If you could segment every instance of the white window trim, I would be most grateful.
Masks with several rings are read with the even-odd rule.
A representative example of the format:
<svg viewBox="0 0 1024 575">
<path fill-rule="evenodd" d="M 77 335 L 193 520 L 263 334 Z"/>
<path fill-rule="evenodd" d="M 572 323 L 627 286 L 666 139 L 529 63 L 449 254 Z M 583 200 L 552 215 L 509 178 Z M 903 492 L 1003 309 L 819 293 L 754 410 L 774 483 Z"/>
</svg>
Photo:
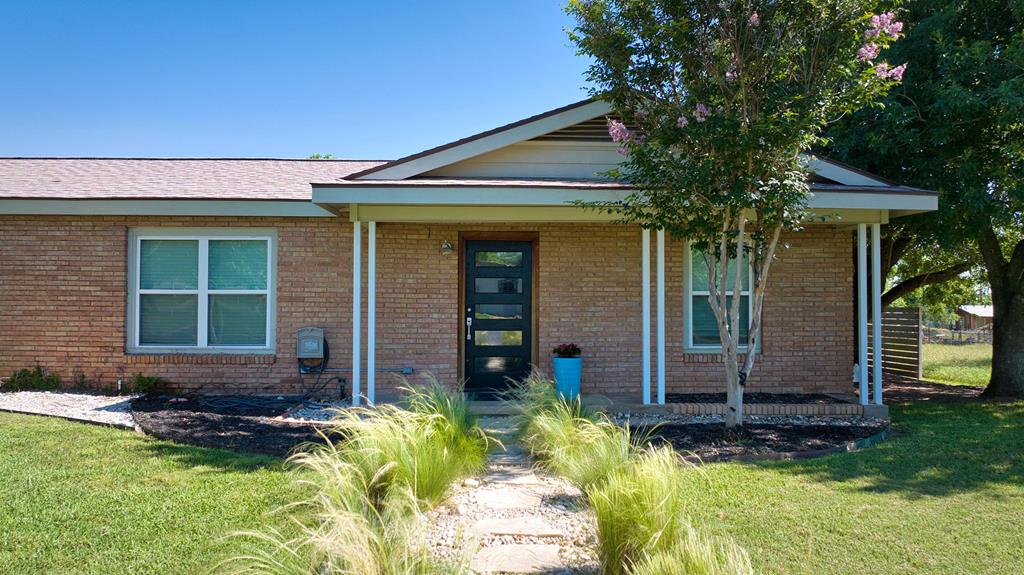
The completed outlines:
<svg viewBox="0 0 1024 575">
<path fill-rule="evenodd" d="M 276 259 L 277 234 L 274 228 L 134 228 L 129 231 L 128 243 L 127 314 L 127 352 L 131 354 L 193 354 L 200 355 L 233 354 L 238 355 L 271 354 L 275 353 L 276 313 Z M 147 294 L 198 295 L 198 330 L 196 346 L 143 345 L 139 343 L 140 295 Z M 268 273 L 266 290 L 208 290 L 208 256 L 209 240 L 261 240 L 267 242 Z M 267 295 L 267 305 L 265 343 L 261 345 L 243 346 L 209 346 L 208 341 L 208 295 Z M 140 289 L 141 240 L 190 240 L 199 242 L 199 264 L 198 290 Z"/>
<path fill-rule="evenodd" d="M 684 299 L 683 303 L 684 353 L 721 353 L 723 349 L 722 345 L 704 344 L 694 344 L 692 323 L 693 315 L 692 309 L 694 296 L 710 296 L 710 290 L 694 290 L 692 284 L 693 273 L 692 268 L 693 262 L 691 245 L 688 241 L 685 245 L 684 262 Z M 748 296 L 748 317 L 753 318 L 753 300 L 751 287 L 753 278 L 753 267 L 748 265 L 748 279 L 745 288 L 740 290 L 740 296 Z M 747 345 L 742 342 L 738 347 L 739 352 L 746 353 Z M 755 348 L 760 349 L 759 341 Z M 732 289 L 727 292 L 732 295 Z"/>
</svg>

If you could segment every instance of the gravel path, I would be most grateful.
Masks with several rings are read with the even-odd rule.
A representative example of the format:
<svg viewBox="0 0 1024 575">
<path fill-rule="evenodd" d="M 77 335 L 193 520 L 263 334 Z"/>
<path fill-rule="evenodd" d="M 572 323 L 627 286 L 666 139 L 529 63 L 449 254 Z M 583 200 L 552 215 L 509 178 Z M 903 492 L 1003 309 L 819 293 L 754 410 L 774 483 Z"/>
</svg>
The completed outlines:
<svg viewBox="0 0 1024 575">
<path fill-rule="evenodd" d="M 568 574 L 597 573 L 598 565 L 592 551 L 595 541 L 593 520 L 579 491 L 566 482 L 533 469 L 529 457 L 511 442 L 512 425 L 509 417 L 486 417 L 480 424 L 504 442 L 507 449 L 490 454 L 486 475 L 469 480 L 456 487 L 447 502 L 428 513 L 427 540 L 432 550 L 441 557 L 468 562 L 475 573 L 525 573 Z"/>
<path fill-rule="evenodd" d="M 60 417 L 69 419 L 92 422 L 133 429 L 135 424 L 130 412 L 130 404 L 134 396 L 112 396 L 78 393 L 19 391 L 21 392 L 0 393 L 0 410 L 10 411 Z"/>
</svg>

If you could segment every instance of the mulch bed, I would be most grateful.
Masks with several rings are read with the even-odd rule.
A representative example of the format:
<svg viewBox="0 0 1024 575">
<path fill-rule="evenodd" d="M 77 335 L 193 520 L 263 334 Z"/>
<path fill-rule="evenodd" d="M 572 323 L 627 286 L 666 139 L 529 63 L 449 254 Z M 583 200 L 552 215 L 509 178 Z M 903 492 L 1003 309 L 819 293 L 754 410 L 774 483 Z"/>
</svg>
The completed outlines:
<svg viewBox="0 0 1024 575">
<path fill-rule="evenodd" d="M 743 399 L 745 404 L 836 404 L 847 403 L 844 400 L 823 394 L 764 393 L 759 392 L 744 393 Z M 665 397 L 667 403 L 726 403 L 726 393 L 668 393 Z"/>
<path fill-rule="evenodd" d="M 653 433 L 652 440 L 656 443 L 668 443 L 685 455 L 695 455 L 704 462 L 734 459 L 792 458 L 823 455 L 830 450 L 841 450 L 851 442 L 867 439 L 880 433 L 886 429 L 887 425 L 756 424 L 748 424 L 739 429 L 726 429 L 722 423 L 712 424 L 669 424 L 658 427 Z"/>
<path fill-rule="evenodd" d="M 273 419 L 284 413 L 287 404 L 271 402 L 267 405 L 254 404 L 239 398 L 237 402 L 231 398 L 177 398 L 158 396 L 135 399 L 132 405 L 132 415 L 138 425 L 149 435 L 182 443 L 283 457 L 288 455 L 296 446 L 308 442 L 322 442 L 313 424 L 281 421 Z"/>
</svg>

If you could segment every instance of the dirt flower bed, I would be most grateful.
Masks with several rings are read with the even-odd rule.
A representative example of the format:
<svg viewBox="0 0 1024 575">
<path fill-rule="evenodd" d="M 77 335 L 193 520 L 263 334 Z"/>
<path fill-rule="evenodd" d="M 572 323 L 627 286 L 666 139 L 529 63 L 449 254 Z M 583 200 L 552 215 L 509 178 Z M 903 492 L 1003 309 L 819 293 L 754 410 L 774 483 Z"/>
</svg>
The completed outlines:
<svg viewBox="0 0 1024 575">
<path fill-rule="evenodd" d="M 141 429 L 148 434 L 164 439 L 207 447 L 222 448 L 240 452 L 259 453 L 283 457 L 288 455 L 295 447 L 304 443 L 322 441 L 314 424 L 282 420 L 288 405 L 271 403 L 264 405 L 249 402 L 242 398 L 193 398 L 156 396 L 139 398 L 132 402 L 132 416 Z"/>
</svg>

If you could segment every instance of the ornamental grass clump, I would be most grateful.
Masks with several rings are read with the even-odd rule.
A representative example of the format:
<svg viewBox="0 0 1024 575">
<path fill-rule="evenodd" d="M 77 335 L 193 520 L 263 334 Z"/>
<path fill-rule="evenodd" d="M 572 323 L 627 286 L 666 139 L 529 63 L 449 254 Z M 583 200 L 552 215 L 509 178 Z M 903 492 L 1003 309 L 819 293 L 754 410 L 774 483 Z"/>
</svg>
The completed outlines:
<svg viewBox="0 0 1024 575">
<path fill-rule="evenodd" d="M 667 549 L 644 556 L 629 568 L 628 575 L 753 575 L 753 570 L 748 553 L 732 541 L 703 534 L 687 524 L 681 536 Z"/>
<path fill-rule="evenodd" d="M 253 552 L 222 562 L 221 571 L 234 574 L 291 575 L 429 575 L 467 572 L 463 564 L 451 564 L 435 559 L 424 544 L 419 525 L 419 512 L 441 501 L 454 481 L 482 469 L 489 439 L 471 414 L 460 390 L 447 391 L 433 379 L 426 387 L 405 389 L 407 409 L 392 405 L 339 411 L 325 433 L 326 442 L 293 455 L 288 461 L 300 472 L 300 483 L 311 487 L 312 496 L 285 508 L 295 513 L 300 535 L 289 539 L 277 531 L 239 534 L 252 542 Z"/>
<path fill-rule="evenodd" d="M 338 436 L 341 447 L 335 450 L 337 456 L 358 470 L 371 498 L 380 502 L 396 489 L 408 488 L 421 505 L 430 506 L 442 500 L 451 484 L 457 479 L 482 470 L 489 441 L 471 416 L 460 391 L 446 391 L 435 381 L 421 390 L 406 388 L 408 410 L 392 405 L 381 405 L 374 408 L 341 410 L 330 423 L 329 433 Z"/>
<path fill-rule="evenodd" d="M 634 438 L 628 428 L 617 425 L 604 414 L 586 412 L 579 399 L 566 400 L 556 392 L 552 381 L 535 372 L 514 390 L 513 397 L 520 402 L 523 411 L 519 419 L 520 440 L 533 456 L 548 470 L 567 479 L 582 489 L 599 484 L 615 470 L 629 463 L 640 445 L 646 442 L 646 437 Z"/>
<path fill-rule="evenodd" d="M 387 481 L 390 467 L 386 465 L 367 478 L 365 470 L 347 461 L 349 457 L 332 444 L 322 449 L 297 454 L 290 460 L 302 474 L 300 482 L 311 487 L 312 497 L 289 506 L 289 510 L 306 519 L 298 522 L 299 535 L 289 538 L 276 531 L 239 533 L 251 543 L 251 552 L 223 561 L 218 567 L 218 572 L 237 575 L 429 575 L 467 572 L 462 565 L 443 562 L 433 557 L 423 543 L 416 516 L 419 501 L 408 487 L 391 482 L 387 488 L 379 484 Z M 378 498 L 374 494 L 387 493 L 386 497 Z"/>
</svg>

